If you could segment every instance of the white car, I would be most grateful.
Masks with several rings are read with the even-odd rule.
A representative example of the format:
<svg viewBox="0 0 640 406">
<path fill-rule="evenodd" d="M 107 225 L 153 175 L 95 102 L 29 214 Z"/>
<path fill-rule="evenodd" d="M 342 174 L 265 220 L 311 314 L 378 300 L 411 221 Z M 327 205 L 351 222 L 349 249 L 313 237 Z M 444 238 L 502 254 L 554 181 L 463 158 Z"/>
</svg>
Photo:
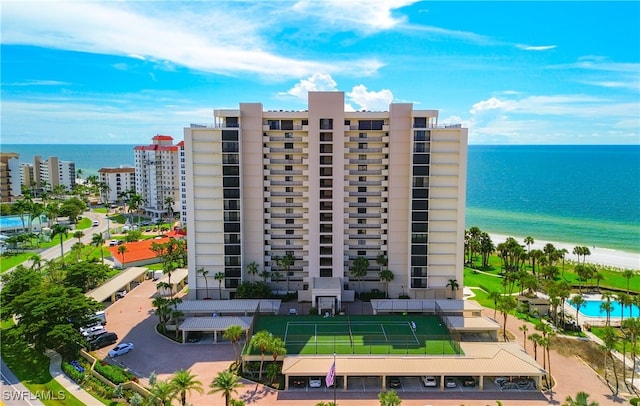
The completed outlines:
<svg viewBox="0 0 640 406">
<path fill-rule="evenodd" d="M 309 379 L 309 387 L 312 388 L 319 388 L 322 386 L 322 382 L 321 378 L 317 377 L 314 377 Z"/>
<path fill-rule="evenodd" d="M 119 240 L 112 239 L 111 241 L 110 239 L 109 246 L 117 246 L 119 244 Z"/>
<path fill-rule="evenodd" d="M 121 343 L 108 352 L 108 356 L 112 358 L 121 355 L 125 354 L 129 352 L 134 349 L 134 347 L 133 343 Z"/>
<path fill-rule="evenodd" d="M 105 328 L 101 327 L 101 328 L 90 330 L 92 331 L 86 331 L 81 334 L 90 340 L 95 338 L 101 335 L 106 333 L 107 331 Z"/>
<path fill-rule="evenodd" d="M 92 226 L 95 227 L 99 226 L 99 222 L 98 220 L 94 220 L 92 223 Z"/>
<path fill-rule="evenodd" d="M 118 291 L 115 294 L 115 298 L 117 299 L 121 299 L 125 297 L 127 293 L 127 290 L 125 289 Z"/>
<path fill-rule="evenodd" d="M 445 377 L 445 387 L 449 388 L 453 388 L 457 387 L 457 385 L 456 380 L 452 377 Z"/>
<path fill-rule="evenodd" d="M 422 376 L 421 378 L 422 382 L 425 387 L 437 387 L 437 381 L 435 377 L 433 376 Z"/>
<path fill-rule="evenodd" d="M 86 337 L 95 335 L 94 333 L 101 330 L 104 330 L 104 326 L 100 324 L 97 324 L 90 327 L 81 327 L 80 330 L 81 334 Z"/>
</svg>

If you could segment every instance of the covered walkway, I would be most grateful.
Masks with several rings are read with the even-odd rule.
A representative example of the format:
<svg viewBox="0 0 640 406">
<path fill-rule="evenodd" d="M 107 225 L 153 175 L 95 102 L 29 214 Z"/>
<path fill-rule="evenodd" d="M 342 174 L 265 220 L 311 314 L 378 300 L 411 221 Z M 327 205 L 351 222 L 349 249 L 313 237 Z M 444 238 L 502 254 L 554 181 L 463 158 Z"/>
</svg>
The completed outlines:
<svg viewBox="0 0 640 406">
<path fill-rule="evenodd" d="M 100 303 L 108 299 L 112 302 L 116 301 L 115 293 L 125 288 L 128 292 L 132 289 L 131 282 L 136 282 L 140 283 L 144 281 L 147 272 L 147 268 L 141 267 L 130 267 L 120 273 L 106 282 L 102 285 L 95 289 L 86 293 L 86 296 L 90 297 Z"/>
</svg>

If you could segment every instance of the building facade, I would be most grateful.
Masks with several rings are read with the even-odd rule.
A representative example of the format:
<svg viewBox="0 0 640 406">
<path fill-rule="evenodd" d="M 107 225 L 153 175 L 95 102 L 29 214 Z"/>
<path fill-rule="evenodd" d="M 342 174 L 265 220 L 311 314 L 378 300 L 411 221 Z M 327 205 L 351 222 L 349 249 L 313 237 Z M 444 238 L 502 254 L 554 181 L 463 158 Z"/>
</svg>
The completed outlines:
<svg viewBox="0 0 640 406">
<path fill-rule="evenodd" d="M 39 196 L 43 192 L 51 192 L 62 186 L 66 192 L 70 192 L 76 185 L 76 172 L 75 163 L 71 161 L 61 161 L 58 157 L 52 156 L 45 160 L 40 156 L 34 156 L 31 164 L 25 163 L 21 164 L 20 169 L 20 177 L 22 185 L 31 190 L 35 196 Z"/>
<path fill-rule="evenodd" d="M 131 167 L 120 166 L 116 168 L 102 168 L 98 170 L 99 181 L 107 186 L 101 191 L 101 200 L 106 203 L 112 203 L 121 200 L 124 193 L 135 190 L 136 186 L 135 179 L 135 168 Z"/>
<path fill-rule="evenodd" d="M 19 154 L 15 153 L 4 153 L 0 152 L 0 202 L 11 202 L 14 198 L 19 196 L 22 194 L 21 189 Z"/>
<path fill-rule="evenodd" d="M 438 112 L 433 110 L 414 110 L 410 103 L 393 103 L 386 112 L 344 112 L 344 92 L 310 92 L 307 111 L 264 111 L 260 103 L 242 103 L 235 110 L 214 110 L 214 126 L 193 125 L 185 130 L 185 166 L 187 189 L 187 226 L 189 245 L 189 282 L 191 298 L 203 298 L 206 281 L 196 270 L 202 268 L 210 273 L 225 272 L 223 296 L 232 298 L 238 283 L 261 279 L 247 272 L 249 264 L 256 263 L 260 272 L 268 271 L 272 290 L 297 292 L 299 300 L 310 301 L 315 307 L 336 310 L 343 301 L 353 301 L 355 291 L 388 290 L 389 296 L 436 299 L 462 295 L 446 286 L 455 279 L 462 288 L 467 145 L 467 128 L 438 125 Z M 381 281 L 380 270 L 391 271 L 393 280 Z"/>
<path fill-rule="evenodd" d="M 151 145 L 134 147 L 136 193 L 141 195 L 143 203 L 142 209 L 149 215 L 155 218 L 168 217 L 168 201 L 172 202 L 170 211 L 175 212 L 180 203 L 179 192 L 180 171 L 178 146 L 173 144 L 173 137 L 166 135 L 157 135 L 153 137 Z"/>
</svg>

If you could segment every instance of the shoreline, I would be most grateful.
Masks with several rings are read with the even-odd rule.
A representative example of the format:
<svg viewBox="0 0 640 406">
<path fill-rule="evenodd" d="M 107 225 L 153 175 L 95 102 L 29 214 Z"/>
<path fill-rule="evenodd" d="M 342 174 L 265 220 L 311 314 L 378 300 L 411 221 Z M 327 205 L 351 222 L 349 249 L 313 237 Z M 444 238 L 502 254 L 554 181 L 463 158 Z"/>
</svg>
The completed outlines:
<svg viewBox="0 0 640 406">
<path fill-rule="evenodd" d="M 586 262 L 592 264 L 599 266 L 605 266 L 623 269 L 640 270 L 640 253 L 635 253 L 607 248 L 589 246 L 589 250 L 591 251 L 591 255 L 586 256 Z M 557 242 L 542 240 L 536 240 L 534 236 L 534 243 L 529 247 L 532 249 L 542 249 L 548 243 L 553 244 L 556 249 L 565 249 L 569 252 L 565 256 L 565 260 L 577 262 L 578 258 L 572 252 L 574 247 L 581 244 L 574 244 Z M 497 245 L 505 241 L 509 237 L 513 237 L 524 246 L 524 241 L 525 237 L 512 235 L 488 233 L 494 245 Z"/>
</svg>

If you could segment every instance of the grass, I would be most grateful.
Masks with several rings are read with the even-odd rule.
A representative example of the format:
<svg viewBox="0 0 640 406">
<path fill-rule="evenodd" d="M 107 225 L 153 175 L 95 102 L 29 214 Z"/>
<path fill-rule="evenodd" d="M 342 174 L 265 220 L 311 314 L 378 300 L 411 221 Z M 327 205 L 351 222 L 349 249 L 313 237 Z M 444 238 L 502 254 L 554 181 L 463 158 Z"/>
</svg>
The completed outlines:
<svg viewBox="0 0 640 406">
<path fill-rule="evenodd" d="M 408 316 L 393 315 L 359 316 L 338 316 L 325 319 L 320 316 L 262 316 L 255 321 L 254 332 L 265 330 L 284 340 L 288 354 L 374 354 L 423 355 L 456 354 L 460 353 L 459 345 L 451 338 L 448 330 L 437 316 L 412 315 Z M 413 320 L 417 327 L 415 333 L 408 324 Z M 253 353 L 258 353 L 254 348 Z"/>
<path fill-rule="evenodd" d="M 29 346 L 22 340 L 11 340 L 3 339 L 1 343 L 2 357 L 8 366 L 20 381 L 33 393 L 46 394 L 55 399 L 43 400 L 44 404 L 50 406 L 81 406 L 84 404 L 68 392 L 50 375 L 49 370 L 50 359 L 46 356 L 36 351 Z M 13 328 L 11 321 L 0 323 L 0 329 L 3 336 L 6 337 L 7 332 Z"/>
</svg>

